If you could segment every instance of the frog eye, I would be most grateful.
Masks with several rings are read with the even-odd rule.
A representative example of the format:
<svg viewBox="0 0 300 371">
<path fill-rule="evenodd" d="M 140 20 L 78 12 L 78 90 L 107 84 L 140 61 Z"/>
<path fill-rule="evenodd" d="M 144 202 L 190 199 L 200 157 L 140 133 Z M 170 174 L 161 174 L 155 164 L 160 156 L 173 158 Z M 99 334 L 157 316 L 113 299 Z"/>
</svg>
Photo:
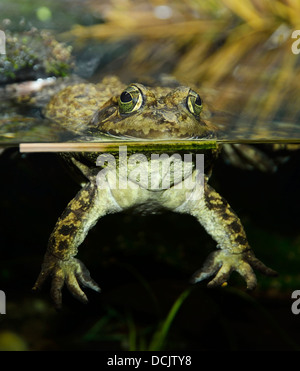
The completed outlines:
<svg viewBox="0 0 300 371">
<path fill-rule="evenodd" d="M 190 89 L 189 93 L 187 97 L 186 102 L 188 108 L 190 112 L 196 116 L 199 116 L 203 108 L 202 101 L 200 97 L 196 92 L 191 89 Z"/>
<path fill-rule="evenodd" d="M 141 106 L 143 102 L 143 97 L 141 91 L 136 87 L 137 86 L 131 85 L 125 89 L 121 94 L 118 101 L 120 114 L 121 113 L 122 114 L 130 113 L 138 110 Z"/>
</svg>

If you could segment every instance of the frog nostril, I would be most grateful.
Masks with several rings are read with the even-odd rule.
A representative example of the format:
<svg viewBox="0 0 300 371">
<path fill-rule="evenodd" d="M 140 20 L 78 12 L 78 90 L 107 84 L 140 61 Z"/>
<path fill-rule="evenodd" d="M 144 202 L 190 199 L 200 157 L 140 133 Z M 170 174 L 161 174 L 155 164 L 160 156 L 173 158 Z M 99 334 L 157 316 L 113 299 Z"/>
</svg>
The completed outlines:
<svg viewBox="0 0 300 371">
<path fill-rule="evenodd" d="M 167 123 L 165 122 L 173 123 L 177 123 L 178 121 L 177 115 L 173 112 L 168 110 L 169 111 L 161 111 L 158 116 L 159 116 L 159 120 L 157 120 L 161 123 Z"/>
</svg>

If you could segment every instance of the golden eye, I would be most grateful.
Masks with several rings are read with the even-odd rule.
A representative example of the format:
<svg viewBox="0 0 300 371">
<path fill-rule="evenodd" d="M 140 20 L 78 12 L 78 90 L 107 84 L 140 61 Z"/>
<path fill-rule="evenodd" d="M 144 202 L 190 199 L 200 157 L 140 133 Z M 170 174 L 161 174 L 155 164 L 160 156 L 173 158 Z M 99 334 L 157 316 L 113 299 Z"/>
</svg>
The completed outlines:
<svg viewBox="0 0 300 371">
<path fill-rule="evenodd" d="M 191 89 L 190 89 L 189 93 L 187 97 L 186 102 L 188 108 L 190 112 L 196 116 L 199 116 L 203 108 L 202 101 L 200 97 L 196 92 Z"/>
<path fill-rule="evenodd" d="M 142 105 L 143 101 L 143 97 L 141 92 L 136 86 L 132 85 L 131 85 L 125 89 L 121 94 L 118 101 L 119 106 L 119 110 L 121 114 L 131 113 L 138 110 Z"/>
</svg>

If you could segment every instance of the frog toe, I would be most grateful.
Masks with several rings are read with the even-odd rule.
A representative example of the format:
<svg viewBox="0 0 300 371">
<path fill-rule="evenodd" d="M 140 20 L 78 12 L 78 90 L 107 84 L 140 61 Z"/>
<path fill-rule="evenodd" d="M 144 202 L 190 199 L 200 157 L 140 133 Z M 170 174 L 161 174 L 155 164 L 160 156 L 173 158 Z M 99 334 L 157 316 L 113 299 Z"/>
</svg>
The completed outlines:
<svg viewBox="0 0 300 371">
<path fill-rule="evenodd" d="M 53 277 L 51 285 L 51 292 L 50 290 L 52 301 L 53 299 L 54 304 L 57 309 L 60 309 L 62 304 L 62 288 L 64 284 L 64 280 L 65 282 L 63 271 L 59 269 L 54 269 L 56 270 L 52 272 Z"/>
<path fill-rule="evenodd" d="M 101 290 L 98 284 L 91 278 L 90 273 L 88 270 L 80 260 L 76 259 L 73 259 L 76 260 L 78 263 L 77 270 L 75 274 L 76 274 L 76 277 L 82 286 L 87 287 L 97 292 L 101 292 Z"/>
<path fill-rule="evenodd" d="M 257 285 L 257 281 L 256 276 L 250 264 L 247 262 L 243 260 L 241 260 L 239 264 L 236 266 L 235 270 L 245 279 L 248 291 L 249 290 L 254 290 Z"/>
<path fill-rule="evenodd" d="M 258 271 L 259 271 L 265 275 L 270 276 L 278 276 L 278 273 L 274 270 L 268 267 L 258 259 L 257 259 L 254 254 L 250 249 L 248 252 L 244 254 L 245 256 L 245 261 L 247 261 L 252 267 Z"/>
<path fill-rule="evenodd" d="M 50 276 L 55 269 L 56 264 L 58 259 L 52 255 L 47 253 L 46 253 L 44 258 L 44 262 L 43 262 L 41 271 L 32 289 L 34 291 L 39 291 L 48 277 Z"/>
<path fill-rule="evenodd" d="M 195 283 L 200 282 L 210 277 L 216 273 L 217 273 L 220 268 L 222 264 L 222 263 L 217 261 L 216 256 L 218 252 L 217 250 L 209 255 L 201 269 L 195 272 L 191 280 L 192 283 Z"/>
<path fill-rule="evenodd" d="M 77 277 L 76 278 L 74 274 L 70 274 L 65 278 L 66 285 L 71 294 L 78 300 L 85 304 L 86 303 L 88 302 L 88 299 L 86 295 L 80 287 Z"/>
<path fill-rule="evenodd" d="M 233 270 L 231 266 L 227 264 L 224 264 L 219 270 L 216 275 L 207 285 L 207 287 L 211 288 L 219 286 L 226 285 L 232 271 Z"/>
</svg>

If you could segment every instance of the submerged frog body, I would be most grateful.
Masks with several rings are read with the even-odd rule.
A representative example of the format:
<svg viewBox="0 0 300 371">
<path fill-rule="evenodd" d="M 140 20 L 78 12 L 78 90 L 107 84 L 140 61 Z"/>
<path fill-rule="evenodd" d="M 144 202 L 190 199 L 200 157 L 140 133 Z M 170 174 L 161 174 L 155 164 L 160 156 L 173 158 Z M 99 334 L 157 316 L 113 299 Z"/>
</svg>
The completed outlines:
<svg viewBox="0 0 300 371">
<path fill-rule="evenodd" d="M 111 154 L 87 153 L 69 154 L 68 162 L 79 169 L 86 179 L 81 190 L 68 205 L 58 221 L 50 237 L 41 272 L 33 289 L 39 289 L 48 276 L 52 276 L 51 295 L 57 307 L 61 306 L 61 290 L 65 283 L 74 296 L 85 303 L 88 299 L 80 286 L 85 286 L 100 292 L 98 284 L 91 278 L 89 272 L 82 262 L 75 257 L 79 246 L 84 240 L 89 230 L 96 224 L 98 219 L 110 213 L 115 213 L 132 208 L 144 213 L 153 213 L 165 210 L 189 214 L 195 217 L 217 243 L 218 249 L 210 255 L 202 267 L 193 277 L 193 281 L 198 282 L 213 276 L 207 286 L 213 287 L 226 283 L 232 271 L 236 271 L 243 276 L 249 289 L 256 287 L 256 279 L 253 268 L 271 276 L 276 273 L 256 258 L 248 243 L 245 232 L 240 220 L 225 199 L 220 196 L 208 183 L 212 162 L 218 154 L 218 149 L 204 150 L 206 176 L 202 174 L 195 158 L 186 162 L 184 156 L 163 156 L 159 158 L 153 158 L 148 155 L 136 154 L 126 162 L 126 173 L 122 160 L 123 151 L 114 159 Z M 140 84 L 131 84 L 127 88 L 115 78 L 110 78 L 97 85 L 89 84 L 79 84 L 68 87 L 55 96 L 46 107 L 45 115 L 57 121 L 74 132 L 94 138 L 103 134 L 117 136 L 123 138 L 148 139 L 177 139 L 210 138 L 214 136 L 215 129 L 205 118 L 205 107 L 199 95 L 192 89 L 182 86 L 171 88 L 150 88 Z"/>
</svg>

